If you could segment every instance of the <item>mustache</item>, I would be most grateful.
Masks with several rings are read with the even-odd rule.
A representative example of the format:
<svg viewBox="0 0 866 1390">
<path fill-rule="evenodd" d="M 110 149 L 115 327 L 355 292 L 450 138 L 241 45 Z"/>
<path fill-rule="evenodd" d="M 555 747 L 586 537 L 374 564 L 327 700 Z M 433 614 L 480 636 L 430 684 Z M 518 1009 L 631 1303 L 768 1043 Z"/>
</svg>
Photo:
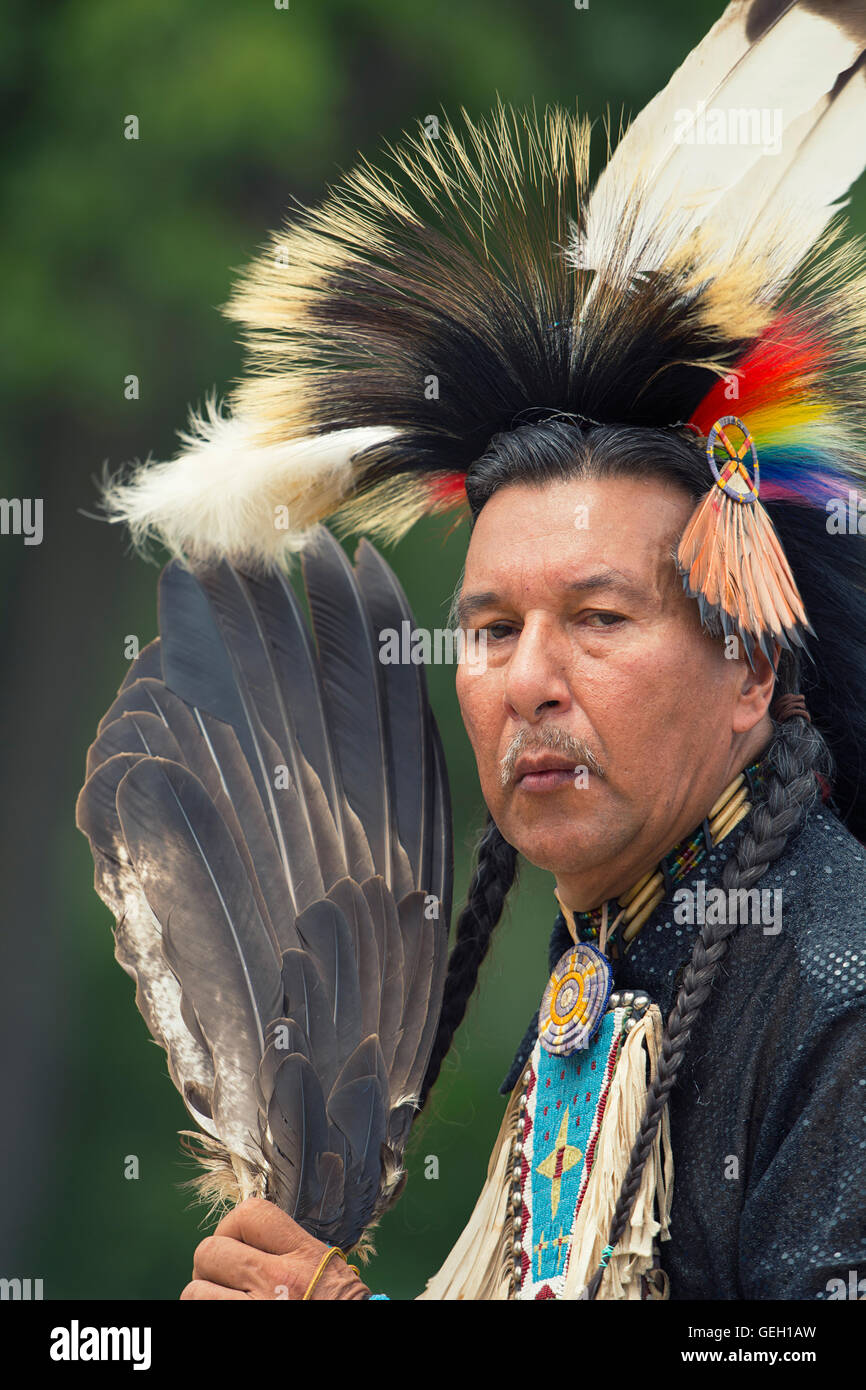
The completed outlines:
<svg viewBox="0 0 866 1390">
<path fill-rule="evenodd" d="M 606 774 L 596 755 L 585 741 L 554 725 L 545 725 L 536 730 L 522 729 L 515 735 L 500 763 L 500 785 L 506 789 L 513 780 L 517 761 L 525 753 L 543 749 L 557 752 L 574 759 L 575 767 L 585 766 L 601 779 Z"/>
</svg>

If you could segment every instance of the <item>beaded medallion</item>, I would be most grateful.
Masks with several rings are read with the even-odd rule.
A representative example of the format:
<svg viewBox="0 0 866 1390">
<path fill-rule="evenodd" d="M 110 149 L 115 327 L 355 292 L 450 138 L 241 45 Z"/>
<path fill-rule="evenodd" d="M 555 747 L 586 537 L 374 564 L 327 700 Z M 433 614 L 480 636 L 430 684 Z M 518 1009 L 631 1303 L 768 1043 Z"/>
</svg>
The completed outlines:
<svg viewBox="0 0 866 1390">
<path fill-rule="evenodd" d="M 584 942 L 578 942 L 567 950 L 556 964 L 543 996 L 539 1013 L 539 1039 L 542 1047 L 551 1055 L 564 1056 L 587 1048 L 602 1019 L 612 987 L 612 972 L 608 961 L 596 947 Z"/>
</svg>

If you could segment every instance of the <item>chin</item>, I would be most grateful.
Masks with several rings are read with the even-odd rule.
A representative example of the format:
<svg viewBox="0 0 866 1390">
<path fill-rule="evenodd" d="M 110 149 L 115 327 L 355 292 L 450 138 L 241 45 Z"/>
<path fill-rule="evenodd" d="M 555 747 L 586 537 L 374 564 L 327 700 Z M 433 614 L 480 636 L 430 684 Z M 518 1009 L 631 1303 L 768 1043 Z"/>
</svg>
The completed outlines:
<svg viewBox="0 0 866 1390">
<path fill-rule="evenodd" d="M 610 846 L 605 843 L 605 837 L 598 824 L 590 826 L 576 818 L 550 817 L 535 823 L 512 815 L 507 817 L 504 825 L 497 821 L 505 838 L 533 865 L 556 875 L 585 872 L 610 854 Z"/>
</svg>

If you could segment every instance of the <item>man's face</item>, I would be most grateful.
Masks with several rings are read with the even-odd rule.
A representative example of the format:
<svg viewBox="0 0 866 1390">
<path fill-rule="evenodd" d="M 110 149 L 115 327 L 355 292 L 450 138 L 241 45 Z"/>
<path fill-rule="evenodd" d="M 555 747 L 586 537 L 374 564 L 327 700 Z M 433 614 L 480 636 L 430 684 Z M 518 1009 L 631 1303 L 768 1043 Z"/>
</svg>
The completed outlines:
<svg viewBox="0 0 866 1390">
<path fill-rule="evenodd" d="M 696 602 L 685 595 L 672 555 L 695 504 L 680 490 L 653 480 L 612 479 L 504 486 L 482 509 L 471 538 L 459 606 L 461 627 L 486 634 L 486 668 L 466 662 L 458 668 L 457 692 L 488 808 L 504 837 L 534 863 L 561 876 L 587 873 L 623 858 L 623 872 L 644 853 L 663 853 L 698 823 L 729 777 L 748 718 L 740 710 L 746 663 L 726 658 L 724 645 L 701 631 Z"/>
</svg>

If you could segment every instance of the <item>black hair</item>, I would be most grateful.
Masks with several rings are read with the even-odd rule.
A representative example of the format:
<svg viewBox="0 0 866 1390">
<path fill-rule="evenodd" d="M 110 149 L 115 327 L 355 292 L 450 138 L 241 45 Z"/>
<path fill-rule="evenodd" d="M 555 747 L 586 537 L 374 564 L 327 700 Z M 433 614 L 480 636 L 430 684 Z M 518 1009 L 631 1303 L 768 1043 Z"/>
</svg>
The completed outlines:
<svg viewBox="0 0 866 1390">
<path fill-rule="evenodd" d="M 783 851 L 818 795 L 818 776 L 836 775 L 837 810 L 856 836 L 866 834 L 866 781 L 861 770 L 861 751 L 866 740 L 866 711 L 861 693 L 866 686 L 866 543 L 860 536 L 829 535 L 823 512 L 786 503 L 768 507 L 791 565 L 816 636 L 814 663 L 789 650 L 782 653 L 777 672 L 776 694 L 804 692 L 813 723 L 798 715 L 775 726 L 761 797 L 722 872 L 725 888 L 751 888 Z M 636 476 L 668 481 L 697 503 L 709 487 L 704 445 L 690 429 L 605 425 L 556 412 L 497 435 L 466 475 L 466 489 L 473 525 L 486 502 L 502 487 L 517 483 L 541 486 L 578 477 Z M 424 1103 L 476 987 L 478 973 L 517 873 L 517 853 L 488 819 L 449 963 L 441 1019 L 420 1099 Z M 645 1110 L 616 1207 L 607 1244 L 613 1248 L 623 1234 L 692 1029 L 729 946 L 733 924 L 703 926 L 665 1028 L 657 1072 L 649 1088 Z M 587 1288 L 587 1297 L 596 1297 L 604 1271 L 599 1268 Z"/>
</svg>

